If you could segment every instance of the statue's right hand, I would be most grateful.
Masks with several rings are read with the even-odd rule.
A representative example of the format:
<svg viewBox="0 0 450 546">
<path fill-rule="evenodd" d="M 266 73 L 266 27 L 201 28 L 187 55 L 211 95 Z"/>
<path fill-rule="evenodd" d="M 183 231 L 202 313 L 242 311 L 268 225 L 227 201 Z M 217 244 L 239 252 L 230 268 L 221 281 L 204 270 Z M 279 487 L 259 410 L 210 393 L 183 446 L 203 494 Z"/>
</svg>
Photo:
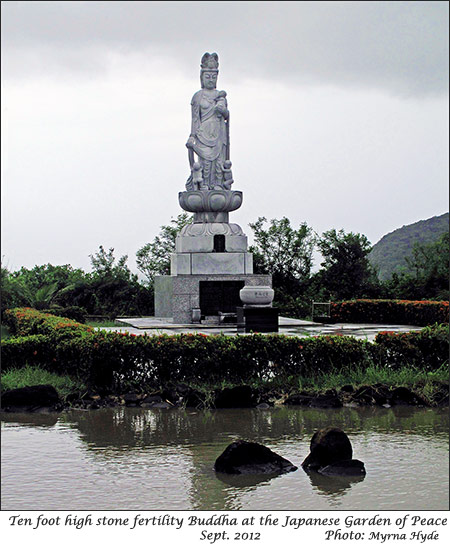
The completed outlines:
<svg viewBox="0 0 450 546">
<path fill-rule="evenodd" d="M 190 136 L 187 142 L 186 143 L 186 147 L 190 149 L 193 149 L 195 144 L 195 140 L 193 136 Z"/>
</svg>

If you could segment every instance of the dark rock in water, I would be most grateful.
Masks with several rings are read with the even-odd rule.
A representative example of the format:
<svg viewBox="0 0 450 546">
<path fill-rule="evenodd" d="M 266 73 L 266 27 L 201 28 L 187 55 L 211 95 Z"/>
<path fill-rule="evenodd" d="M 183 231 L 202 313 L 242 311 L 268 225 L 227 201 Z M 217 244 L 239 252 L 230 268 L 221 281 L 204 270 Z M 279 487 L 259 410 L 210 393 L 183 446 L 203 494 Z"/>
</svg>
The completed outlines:
<svg viewBox="0 0 450 546">
<path fill-rule="evenodd" d="M 323 394 L 317 395 L 312 395 L 305 393 L 300 393 L 294 394 L 290 396 L 285 400 L 284 404 L 289 405 L 298 405 L 310 407 L 323 408 L 333 408 L 342 407 L 343 405 L 337 394 L 335 390 L 330 390 Z"/>
<path fill-rule="evenodd" d="M 392 391 L 390 403 L 392 406 L 397 405 L 405 405 L 426 406 L 427 404 L 424 400 L 414 393 L 405 387 L 398 387 Z"/>
<path fill-rule="evenodd" d="M 335 408 L 342 407 L 343 405 L 337 394 L 335 390 L 332 390 L 317 396 L 312 399 L 310 403 L 310 407 L 323 408 Z"/>
<path fill-rule="evenodd" d="M 229 388 L 225 388 L 217 392 L 214 404 L 216 408 L 242 408 L 255 407 L 256 403 L 256 394 L 250 386 L 244 385 Z"/>
<path fill-rule="evenodd" d="M 352 447 L 348 437 L 341 429 L 329 427 L 318 431 L 312 437 L 310 448 L 310 453 L 301 465 L 306 472 L 315 471 L 324 476 L 359 477 L 363 477 L 366 473 L 363 462 L 352 458 Z"/>
<path fill-rule="evenodd" d="M 270 474 L 291 472 L 298 469 L 290 462 L 263 445 L 242 440 L 239 440 L 229 445 L 221 455 L 215 460 L 214 471 L 229 474 Z"/>
<path fill-rule="evenodd" d="M 153 403 L 152 408 L 161 409 L 169 409 L 175 407 L 166 401 L 162 401 L 162 402 Z"/>
<path fill-rule="evenodd" d="M 356 459 L 349 460 L 345 460 L 333 463 L 317 470 L 319 473 L 325 476 L 364 476 L 366 473 L 364 463 Z"/>
<path fill-rule="evenodd" d="M 175 403 L 180 406 L 190 407 L 197 408 L 204 406 L 204 396 L 197 390 L 191 387 L 184 384 L 178 384 L 175 388 L 175 392 L 178 398 Z M 166 398 L 172 402 L 176 401 L 172 398 Z"/>
<path fill-rule="evenodd" d="M 297 393 L 299 394 L 294 394 L 290 396 L 285 400 L 284 404 L 287 405 L 294 405 L 309 406 L 314 397 L 312 395 L 301 393 Z"/>
<path fill-rule="evenodd" d="M 318 431 L 312 436 L 310 447 L 310 453 L 302 463 L 302 467 L 306 470 L 317 470 L 333 463 L 349 459 L 352 459 L 352 447 L 348 437 L 341 429 L 329 427 Z"/>
<path fill-rule="evenodd" d="M 159 403 L 163 401 L 162 397 L 159 395 L 148 395 L 144 397 L 141 402 L 143 404 L 147 404 L 151 405 L 157 403 Z"/>
<path fill-rule="evenodd" d="M 436 391 L 433 397 L 433 402 L 435 406 L 440 407 L 444 407 L 449 405 L 449 386 L 445 384 L 438 385 L 439 388 Z"/>
<path fill-rule="evenodd" d="M 352 400 L 362 405 L 383 405 L 388 403 L 389 396 L 389 390 L 386 386 L 380 385 L 375 385 L 371 386 L 363 385 L 354 392 L 352 396 Z"/>
<path fill-rule="evenodd" d="M 122 395 L 122 399 L 123 399 L 127 407 L 134 407 L 139 406 L 141 398 L 138 394 L 134 393 L 127 393 Z"/>
<path fill-rule="evenodd" d="M 267 403 L 263 402 L 259 404 L 255 407 L 258 409 L 264 410 L 265 409 L 269 409 L 271 406 Z"/>
<path fill-rule="evenodd" d="M 48 408 L 60 409 L 61 401 L 55 388 L 50 385 L 35 385 L 11 390 L 4 393 L 1 398 L 1 407 L 8 411 L 35 411 L 43 407 Z"/>
</svg>

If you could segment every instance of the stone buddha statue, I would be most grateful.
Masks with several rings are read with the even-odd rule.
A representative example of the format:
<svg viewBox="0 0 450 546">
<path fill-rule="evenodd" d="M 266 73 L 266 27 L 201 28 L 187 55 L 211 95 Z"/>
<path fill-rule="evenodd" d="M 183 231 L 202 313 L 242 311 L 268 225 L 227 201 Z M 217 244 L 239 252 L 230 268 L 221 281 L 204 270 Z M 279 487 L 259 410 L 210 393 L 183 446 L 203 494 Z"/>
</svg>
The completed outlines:
<svg viewBox="0 0 450 546">
<path fill-rule="evenodd" d="M 229 132 L 230 114 L 228 108 L 225 90 L 219 92 L 216 88 L 218 75 L 218 53 L 205 53 L 201 60 L 201 89 L 194 94 L 191 101 L 191 112 L 192 116 L 190 136 L 186 144 L 188 151 L 191 174 L 186 184 L 186 190 L 191 191 L 198 189 L 205 190 L 230 190 L 231 170 Z M 201 187 L 197 181 L 201 178 L 202 182 Z M 194 152 L 199 159 L 194 160 Z M 197 163 L 201 165 L 201 173 L 198 167 Z"/>
</svg>

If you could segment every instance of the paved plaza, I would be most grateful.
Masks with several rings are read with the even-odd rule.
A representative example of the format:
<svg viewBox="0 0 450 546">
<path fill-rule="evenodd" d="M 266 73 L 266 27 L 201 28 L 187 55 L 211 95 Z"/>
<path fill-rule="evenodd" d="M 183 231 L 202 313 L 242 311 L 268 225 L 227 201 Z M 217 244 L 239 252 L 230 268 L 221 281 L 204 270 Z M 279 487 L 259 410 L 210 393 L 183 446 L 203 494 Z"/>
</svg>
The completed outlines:
<svg viewBox="0 0 450 546">
<path fill-rule="evenodd" d="M 372 341 L 380 331 L 391 331 L 396 333 L 414 331 L 418 331 L 422 328 L 416 326 L 381 324 L 324 324 L 303 320 L 284 317 L 279 318 L 279 334 L 302 337 L 322 335 L 344 335 Z M 183 333 L 201 333 L 207 335 L 215 335 L 219 334 L 230 335 L 237 335 L 237 329 L 236 324 L 174 324 L 170 318 L 141 317 L 137 318 L 122 318 L 116 320 L 117 327 L 101 328 L 106 330 L 132 333 L 138 335 L 156 335 L 167 334 L 171 335 Z"/>
</svg>

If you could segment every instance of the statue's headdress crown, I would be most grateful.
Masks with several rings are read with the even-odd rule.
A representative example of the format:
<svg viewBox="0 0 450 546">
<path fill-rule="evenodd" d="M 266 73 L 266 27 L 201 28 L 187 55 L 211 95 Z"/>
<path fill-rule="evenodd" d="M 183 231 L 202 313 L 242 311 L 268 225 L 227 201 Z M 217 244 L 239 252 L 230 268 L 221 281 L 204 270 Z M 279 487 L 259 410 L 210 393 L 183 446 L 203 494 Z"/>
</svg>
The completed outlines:
<svg viewBox="0 0 450 546">
<path fill-rule="evenodd" d="M 219 67 L 218 57 L 217 53 L 205 53 L 202 58 L 201 61 L 201 72 L 218 72 L 218 65 Z"/>
</svg>

